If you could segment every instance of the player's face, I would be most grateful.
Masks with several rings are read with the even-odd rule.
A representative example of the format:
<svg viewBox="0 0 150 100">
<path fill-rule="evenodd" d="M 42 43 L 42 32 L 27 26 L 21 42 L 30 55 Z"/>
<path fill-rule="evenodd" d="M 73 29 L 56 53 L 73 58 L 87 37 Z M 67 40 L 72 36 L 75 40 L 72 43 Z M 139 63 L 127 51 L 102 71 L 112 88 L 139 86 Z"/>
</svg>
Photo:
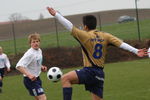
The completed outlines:
<svg viewBox="0 0 150 100">
<path fill-rule="evenodd" d="M 38 39 L 34 39 L 36 40 L 31 40 L 31 46 L 32 48 L 37 50 L 38 48 L 39 50 L 40 42 Z"/>
</svg>

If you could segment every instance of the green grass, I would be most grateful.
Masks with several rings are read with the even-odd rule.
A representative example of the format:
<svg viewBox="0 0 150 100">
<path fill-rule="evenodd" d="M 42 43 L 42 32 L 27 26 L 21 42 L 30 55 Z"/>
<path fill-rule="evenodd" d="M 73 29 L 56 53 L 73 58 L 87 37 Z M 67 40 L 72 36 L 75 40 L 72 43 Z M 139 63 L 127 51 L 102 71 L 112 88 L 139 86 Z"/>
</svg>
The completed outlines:
<svg viewBox="0 0 150 100">
<path fill-rule="evenodd" d="M 57 38 L 55 33 L 50 33 L 41 35 L 41 41 L 42 39 L 41 46 L 43 48 L 56 47 L 60 46 L 61 47 L 72 47 L 79 46 L 78 42 L 71 36 L 69 32 L 59 32 L 58 35 L 58 39 L 59 41 L 57 43 Z M 127 40 L 138 40 L 138 38 L 136 22 L 130 22 L 128 23 L 116 24 L 104 26 L 102 27 L 102 31 L 105 31 L 110 33 L 122 39 Z M 149 35 L 150 30 L 149 25 L 150 27 L 150 20 L 142 20 L 144 21 L 140 21 L 141 31 L 141 39 L 149 39 L 150 37 L 150 33 Z M 28 43 L 27 42 L 27 37 L 23 38 L 20 38 L 16 40 L 16 52 L 18 53 L 26 51 L 29 47 Z M 4 49 L 5 53 L 9 54 L 7 55 L 14 54 L 15 54 L 14 43 L 14 41 L 12 40 L 9 40 L 5 41 L 1 41 L 0 44 Z"/>
<path fill-rule="evenodd" d="M 115 24 L 107 26 L 102 27 L 102 31 L 105 31 L 110 33 L 122 39 L 127 40 L 138 40 L 138 36 L 137 25 L 136 21 L 132 22 L 118 24 Z M 141 39 L 149 39 L 150 37 L 150 33 L 149 35 L 150 30 L 149 25 L 150 27 L 150 20 L 142 20 L 144 21 L 140 21 L 140 33 Z"/>
<path fill-rule="evenodd" d="M 150 98 L 150 81 L 148 81 L 150 76 L 149 69 L 150 71 L 150 66 L 149 68 L 150 63 L 150 59 L 145 59 L 147 60 L 139 60 L 128 62 L 117 63 L 111 64 L 109 64 L 105 67 L 107 67 L 105 71 L 106 73 L 105 96 L 106 100 L 149 100 Z"/>
<path fill-rule="evenodd" d="M 150 72 L 150 66 L 149 68 L 150 63 L 150 59 L 142 59 L 144 60 L 139 60 L 127 62 L 123 62 L 106 64 L 105 67 L 104 72 L 105 70 L 105 81 L 104 96 L 104 100 L 150 100 L 150 80 L 149 82 L 150 75 L 149 70 Z M 22 75 L 19 75 L 15 76 L 8 76 L 4 78 L 4 83 L 3 92 L 4 93 L 0 94 L 0 99 L 3 100 L 33 100 L 33 98 L 32 97 L 28 95 L 28 93 L 24 87 L 23 83 L 22 82 Z M 49 81 L 48 80 L 46 77 L 46 73 L 42 73 L 41 76 L 42 81 L 43 79 L 43 86 L 45 90 L 48 100 L 62 100 L 62 91 L 61 87 L 60 82 L 56 83 L 53 83 Z M 84 90 L 84 86 L 82 85 L 74 85 L 73 88 L 73 99 L 71 100 L 91 100 L 90 93 Z M 78 67 L 76 68 L 63 69 L 64 74 L 65 73 L 71 70 L 77 69 L 81 67 Z"/>
</svg>

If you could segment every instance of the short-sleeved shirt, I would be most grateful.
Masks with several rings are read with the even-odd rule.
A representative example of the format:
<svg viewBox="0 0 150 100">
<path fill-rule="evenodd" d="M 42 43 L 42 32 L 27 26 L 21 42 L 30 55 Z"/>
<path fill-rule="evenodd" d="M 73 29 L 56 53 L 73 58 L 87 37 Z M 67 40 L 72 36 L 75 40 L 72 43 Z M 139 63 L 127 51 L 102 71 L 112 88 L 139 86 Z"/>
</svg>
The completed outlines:
<svg viewBox="0 0 150 100">
<path fill-rule="evenodd" d="M 20 67 L 25 67 L 27 70 L 29 72 L 33 75 L 37 77 L 39 76 L 41 72 L 42 62 L 42 52 L 40 48 L 37 50 L 36 50 L 32 48 L 28 49 L 28 50 L 19 61 L 16 66 L 17 67 L 22 66 Z M 25 74 L 24 76 L 26 76 Z"/>
<path fill-rule="evenodd" d="M 10 68 L 10 63 L 8 58 L 6 54 L 2 53 L 1 55 L 0 53 L 0 68 L 4 68 L 5 67 Z"/>
<path fill-rule="evenodd" d="M 95 30 L 87 31 L 89 32 L 81 30 L 75 27 L 73 27 L 72 32 L 72 34 L 77 40 L 81 45 L 82 49 L 83 60 L 85 68 L 86 67 L 95 66 L 104 67 L 104 63 L 106 54 L 107 53 L 106 48 L 107 50 L 108 45 L 111 45 L 109 44 L 119 47 L 121 44 L 122 42 L 123 41 L 114 36 L 108 33 L 103 32 Z"/>
</svg>

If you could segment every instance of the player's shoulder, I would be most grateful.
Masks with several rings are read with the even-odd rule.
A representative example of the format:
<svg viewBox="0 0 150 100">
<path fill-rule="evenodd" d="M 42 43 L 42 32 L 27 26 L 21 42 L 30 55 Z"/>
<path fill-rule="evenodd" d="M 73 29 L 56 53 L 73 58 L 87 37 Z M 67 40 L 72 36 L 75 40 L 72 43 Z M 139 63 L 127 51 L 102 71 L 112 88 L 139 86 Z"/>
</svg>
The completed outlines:
<svg viewBox="0 0 150 100">
<path fill-rule="evenodd" d="M 81 28 L 78 28 L 75 26 L 73 26 L 72 33 L 88 33 Z"/>
<path fill-rule="evenodd" d="M 112 36 L 111 34 L 103 31 L 97 31 L 96 29 L 95 33 L 96 32 L 100 35 L 107 37 Z"/>
<path fill-rule="evenodd" d="M 100 34 L 110 34 L 104 31 L 96 30 L 94 31 Z"/>
<path fill-rule="evenodd" d="M 31 48 L 27 50 L 24 54 L 24 56 L 33 56 L 34 54 L 34 50 Z"/>
<path fill-rule="evenodd" d="M 33 55 L 38 53 L 36 52 L 41 53 L 42 53 L 42 50 L 40 48 L 37 50 L 36 50 L 32 48 L 31 48 L 27 50 L 26 53 L 26 54 Z"/>
<path fill-rule="evenodd" d="M 41 48 L 39 48 L 39 51 L 42 52 Z"/>
<path fill-rule="evenodd" d="M 7 56 L 4 52 L 2 55 L 3 57 L 7 57 Z"/>
<path fill-rule="evenodd" d="M 113 35 L 107 32 L 102 32 L 105 37 L 115 37 Z"/>
</svg>

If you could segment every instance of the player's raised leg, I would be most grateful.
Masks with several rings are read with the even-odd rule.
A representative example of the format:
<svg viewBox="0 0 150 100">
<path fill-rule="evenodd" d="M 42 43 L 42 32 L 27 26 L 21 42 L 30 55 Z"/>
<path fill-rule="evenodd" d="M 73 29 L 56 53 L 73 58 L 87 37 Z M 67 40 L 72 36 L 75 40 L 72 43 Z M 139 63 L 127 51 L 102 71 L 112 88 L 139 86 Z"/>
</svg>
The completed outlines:
<svg viewBox="0 0 150 100">
<path fill-rule="evenodd" d="M 92 100 L 103 100 L 103 99 L 93 93 L 91 93 L 92 97 Z"/>
<path fill-rule="evenodd" d="M 0 94 L 2 91 L 2 77 L 0 75 Z"/>
<path fill-rule="evenodd" d="M 78 84 L 79 82 L 78 76 L 77 75 L 75 71 L 70 71 L 72 72 L 68 72 L 68 73 L 63 75 L 61 79 L 63 90 L 63 100 L 71 100 L 72 96 L 72 84 Z"/>
</svg>

